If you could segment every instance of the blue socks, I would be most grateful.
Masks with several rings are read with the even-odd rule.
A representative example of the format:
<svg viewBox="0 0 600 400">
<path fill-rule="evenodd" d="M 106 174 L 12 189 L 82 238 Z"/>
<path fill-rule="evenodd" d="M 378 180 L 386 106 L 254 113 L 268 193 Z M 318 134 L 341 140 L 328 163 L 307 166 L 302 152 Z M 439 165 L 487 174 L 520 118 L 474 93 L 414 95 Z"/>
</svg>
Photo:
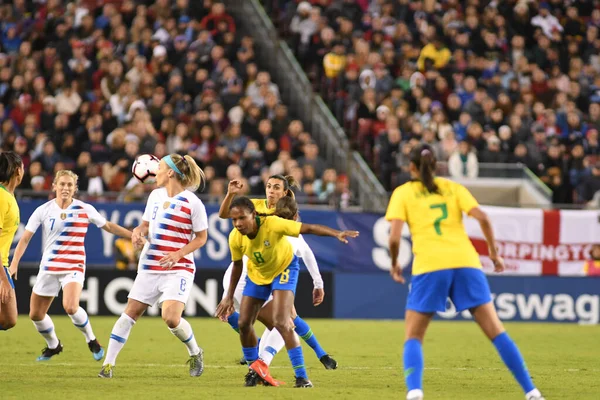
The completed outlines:
<svg viewBox="0 0 600 400">
<path fill-rule="evenodd" d="M 237 332 L 239 333 L 239 326 L 238 322 L 239 318 L 239 314 L 237 311 L 233 311 L 235 312 L 229 316 L 227 320 L 227 321 L 232 328 L 233 329 Z"/>
<path fill-rule="evenodd" d="M 244 356 L 249 366 L 251 364 L 258 359 L 258 346 L 254 347 L 242 347 L 242 348 Z"/>
<path fill-rule="evenodd" d="M 526 394 L 535 389 L 535 388 L 525 364 L 524 360 L 518 348 L 507 333 L 503 332 L 492 341 L 506 366 L 507 366 Z"/>
<path fill-rule="evenodd" d="M 327 354 L 320 345 L 308 324 L 301 318 L 298 316 L 293 320 L 295 327 L 295 332 L 314 350 L 316 354 L 319 359 Z"/>
<path fill-rule="evenodd" d="M 422 389 L 424 365 L 422 346 L 421 342 L 417 339 L 409 339 L 404 344 L 403 360 L 404 362 L 404 372 L 406 384 L 408 391 L 416 389 Z"/>
<path fill-rule="evenodd" d="M 4 329 L 0 324 L 0 331 L 3 331 Z"/>
<path fill-rule="evenodd" d="M 303 378 L 307 379 L 307 374 L 306 369 L 304 364 L 304 360 L 301 346 L 288 350 L 288 355 L 295 373 L 295 378 Z"/>
</svg>

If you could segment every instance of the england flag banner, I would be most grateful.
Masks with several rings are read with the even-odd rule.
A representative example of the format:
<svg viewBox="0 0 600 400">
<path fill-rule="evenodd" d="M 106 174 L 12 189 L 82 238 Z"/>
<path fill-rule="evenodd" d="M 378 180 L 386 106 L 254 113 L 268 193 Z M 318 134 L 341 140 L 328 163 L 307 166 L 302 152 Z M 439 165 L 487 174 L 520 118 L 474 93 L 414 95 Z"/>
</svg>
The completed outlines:
<svg viewBox="0 0 600 400">
<path fill-rule="evenodd" d="M 498 245 L 499 255 L 505 259 L 506 269 L 503 275 L 549 275 L 572 276 L 583 275 L 583 264 L 588 258 L 592 243 L 600 243 L 600 231 L 599 212 L 591 210 L 559 210 L 521 209 L 498 207 L 482 207 L 487 213 L 492 223 Z M 493 265 L 487 256 L 489 254 L 486 242 L 477 221 L 471 218 L 465 218 L 465 226 L 468 234 L 481 258 L 486 273 L 493 274 Z"/>
</svg>

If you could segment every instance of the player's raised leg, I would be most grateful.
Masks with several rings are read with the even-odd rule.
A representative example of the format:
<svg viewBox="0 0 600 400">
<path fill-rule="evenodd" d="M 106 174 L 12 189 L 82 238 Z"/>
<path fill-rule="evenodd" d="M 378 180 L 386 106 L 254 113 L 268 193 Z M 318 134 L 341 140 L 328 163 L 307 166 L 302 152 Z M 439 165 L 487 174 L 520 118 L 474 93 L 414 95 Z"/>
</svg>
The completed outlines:
<svg viewBox="0 0 600 400">
<path fill-rule="evenodd" d="M 57 337 L 52 319 L 46 314 L 54 298 L 53 296 L 41 296 L 34 292 L 33 292 L 30 299 L 30 311 L 29 315 L 34 325 L 46 342 L 47 346 L 42 350 L 42 354 L 37 359 L 37 361 L 46 361 L 63 351 L 63 347 Z"/>
<path fill-rule="evenodd" d="M 141 317 L 149 305 L 130 298 L 129 299 L 125 311 L 116 322 L 112 329 L 104 362 L 101 370 L 98 376 L 102 378 L 112 378 L 114 366 L 116 365 L 116 359 L 126 342 L 134 325 L 139 317 Z"/>
<path fill-rule="evenodd" d="M 484 333 L 492 342 L 503 361 L 524 391 L 527 400 L 543 400 L 542 394 L 535 386 L 528 371 L 524 360 L 517 346 L 505 330 L 502 323 L 498 317 L 493 304 L 490 302 L 470 310 L 472 315 Z"/>
<path fill-rule="evenodd" d="M 162 317 L 172 333 L 185 345 L 188 351 L 189 355 L 188 363 L 190 364 L 189 369 L 190 376 L 195 377 L 202 375 L 204 369 L 203 360 L 203 351 L 198 345 L 191 326 L 182 316 L 185 307 L 184 303 L 173 300 L 167 300 L 162 305 Z"/>
<path fill-rule="evenodd" d="M 69 275 L 70 281 L 66 282 L 63 279 L 63 308 L 71 319 L 75 327 L 81 331 L 95 360 L 100 361 L 104 356 L 105 352 L 97 340 L 93 332 L 92 326 L 87 313 L 79 304 L 83 286 L 78 279 L 77 275 L 84 275 L 78 271 Z"/>
</svg>

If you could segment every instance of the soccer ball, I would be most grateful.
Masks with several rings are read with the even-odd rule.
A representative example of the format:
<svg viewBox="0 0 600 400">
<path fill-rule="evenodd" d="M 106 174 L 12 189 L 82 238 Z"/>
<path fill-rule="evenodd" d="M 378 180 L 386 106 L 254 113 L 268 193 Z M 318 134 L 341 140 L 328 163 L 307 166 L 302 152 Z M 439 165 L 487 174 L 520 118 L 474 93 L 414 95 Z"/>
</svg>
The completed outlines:
<svg viewBox="0 0 600 400">
<path fill-rule="evenodd" d="M 143 183 L 150 183 L 155 182 L 155 178 L 158 171 L 160 160 L 155 156 L 151 154 L 144 154 L 137 157 L 134 162 L 132 168 L 132 173 L 134 177 Z"/>
</svg>

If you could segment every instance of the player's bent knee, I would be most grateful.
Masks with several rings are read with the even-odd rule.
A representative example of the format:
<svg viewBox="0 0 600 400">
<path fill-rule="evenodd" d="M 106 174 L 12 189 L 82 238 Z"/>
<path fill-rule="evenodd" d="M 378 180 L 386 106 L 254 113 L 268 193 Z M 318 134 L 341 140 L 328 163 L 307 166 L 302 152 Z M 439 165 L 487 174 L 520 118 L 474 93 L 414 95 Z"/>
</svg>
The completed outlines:
<svg viewBox="0 0 600 400">
<path fill-rule="evenodd" d="M 247 334 L 251 332 L 252 330 L 252 324 L 250 320 L 240 319 L 238 322 L 238 328 L 240 332 L 240 334 Z"/>
<path fill-rule="evenodd" d="M 36 310 L 31 310 L 29 314 L 29 316 L 30 320 L 35 321 L 40 321 L 44 319 L 45 315 Z"/>
<path fill-rule="evenodd" d="M 172 329 L 176 328 L 180 324 L 181 320 L 181 316 L 175 315 L 163 315 L 162 317 L 167 326 Z"/>
<path fill-rule="evenodd" d="M 72 315 L 76 313 L 78 311 L 79 307 L 79 306 L 77 303 L 76 305 L 72 304 L 63 304 L 63 307 L 65 311 L 68 315 Z"/>
<path fill-rule="evenodd" d="M 274 321 L 274 327 L 283 335 L 289 332 L 292 332 L 294 328 L 290 318 L 286 316 L 285 317 L 281 317 L 276 315 Z"/>
<path fill-rule="evenodd" d="M 1 321 L 0 324 L 1 330 L 7 331 L 15 327 L 17 322 L 16 318 L 8 318 L 8 319 Z"/>
</svg>

